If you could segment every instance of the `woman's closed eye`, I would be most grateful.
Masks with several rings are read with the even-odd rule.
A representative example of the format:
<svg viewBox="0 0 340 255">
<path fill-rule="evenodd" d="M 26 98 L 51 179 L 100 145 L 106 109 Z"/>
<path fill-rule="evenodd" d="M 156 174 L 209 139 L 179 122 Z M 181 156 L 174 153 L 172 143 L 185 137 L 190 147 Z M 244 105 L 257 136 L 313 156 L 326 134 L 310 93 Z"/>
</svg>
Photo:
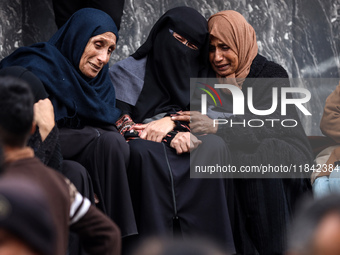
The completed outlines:
<svg viewBox="0 0 340 255">
<path fill-rule="evenodd" d="M 214 52 L 216 51 L 216 47 L 219 49 L 217 50 L 227 51 L 231 48 L 227 45 L 223 44 L 220 44 L 216 46 L 212 45 L 209 45 L 209 52 Z"/>
<path fill-rule="evenodd" d="M 221 48 L 223 50 L 229 50 L 230 48 L 230 47 L 226 45 L 222 45 Z"/>
<path fill-rule="evenodd" d="M 96 49 L 100 50 L 101 49 L 104 47 L 106 47 L 105 44 L 99 41 L 100 42 L 96 42 L 94 43 L 96 48 Z M 107 53 L 109 55 L 113 54 L 112 53 L 115 49 L 115 47 L 114 46 L 110 46 L 109 48 L 108 46 Z"/>
</svg>

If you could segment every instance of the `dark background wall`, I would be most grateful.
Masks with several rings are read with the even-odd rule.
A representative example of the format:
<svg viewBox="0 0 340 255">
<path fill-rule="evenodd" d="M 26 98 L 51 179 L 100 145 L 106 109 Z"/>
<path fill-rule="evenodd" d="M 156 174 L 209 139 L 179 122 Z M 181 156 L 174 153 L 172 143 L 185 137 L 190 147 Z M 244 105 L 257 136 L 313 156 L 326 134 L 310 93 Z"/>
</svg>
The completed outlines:
<svg viewBox="0 0 340 255">
<path fill-rule="evenodd" d="M 340 0 L 235 0 L 229 1 L 219 0 L 126 0 L 124 9 L 118 46 L 110 62 L 111 66 L 117 61 L 125 58 L 134 52 L 145 40 L 153 24 L 167 10 L 177 6 L 186 5 L 194 8 L 207 18 L 218 11 L 232 9 L 240 12 L 255 29 L 260 53 L 272 60 L 284 66 L 292 78 L 313 78 L 312 80 L 294 81 L 293 86 L 304 87 L 311 91 L 312 97 L 307 107 L 313 113 L 312 117 L 301 116 L 302 122 L 308 135 L 320 135 L 319 124 L 325 100 L 339 82 L 340 78 Z M 29 45 L 33 43 L 48 40 L 56 30 L 51 0 L 1 0 L 0 5 L 0 60 L 19 47 Z"/>
</svg>

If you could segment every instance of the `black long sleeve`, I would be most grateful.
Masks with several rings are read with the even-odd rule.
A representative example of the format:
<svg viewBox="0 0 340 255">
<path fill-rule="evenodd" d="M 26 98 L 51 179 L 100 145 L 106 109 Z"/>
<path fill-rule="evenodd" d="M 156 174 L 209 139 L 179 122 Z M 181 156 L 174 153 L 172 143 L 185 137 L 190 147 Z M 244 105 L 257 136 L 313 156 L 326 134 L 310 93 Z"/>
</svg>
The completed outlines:
<svg viewBox="0 0 340 255">
<path fill-rule="evenodd" d="M 61 150 L 59 142 L 59 131 L 56 124 L 43 142 L 39 132 L 38 126 L 35 132 L 30 138 L 28 142 L 29 147 L 33 148 L 36 157 L 37 157 L 46 165 L 58 171 L 61 171 L 61 167 L 63 158 L 62 157 Z"/>
</svg>

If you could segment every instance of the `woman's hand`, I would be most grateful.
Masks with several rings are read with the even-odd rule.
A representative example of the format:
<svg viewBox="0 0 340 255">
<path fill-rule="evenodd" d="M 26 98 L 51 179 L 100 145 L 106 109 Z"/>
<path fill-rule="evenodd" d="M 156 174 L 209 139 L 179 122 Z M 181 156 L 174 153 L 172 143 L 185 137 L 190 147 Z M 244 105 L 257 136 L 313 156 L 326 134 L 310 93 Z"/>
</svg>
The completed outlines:
<svg viewBox="0 0 340 255">
<path fill-rule="evenodd" d="M 164 118 L 154 121 L 151 122 L 147 124 L 143 124 L 134 126 L 135 131 L 136 130 L 143 130 L 143 131 L 140 136 L 140 138 L 156 142 L 162 142 L 162 140 L 166 135 L 167 133 L 171 131 L 175 128 L 175 124 L 173 120 L 169 117 L 164 117 Z"/>
<path fill-rule="evenodd" d="M 202 142 L 201 140 L 197 139 L 197 137 L 193 135 L 189 132 L 180 132 L 176 134 L 176 135 L 172 140 L 170 144 L 171 147 L 175 149 L 176 149 L 177 154 L 180 154 L 189 152 L 193 150 L 199 146 Z"/>
<path fill-rule="evenodd" d="M 178 116 L 174 116 L 173 115 L 172 120 L 176 121 L 185 121 L 190 122 L 190 128 L 193 133 L 198 133 L 205 134 L 210 133 L 214 134 L 216 133 L 218 128 L 218 124 L 216 123 L 214 127 L 214 121 L 211 119 L 206 115 L 202 115 L 200 112 L 196 111 L 184 111 L 182 112 L 177 112 Z"/>
<path fill-rule="evenodd" d="M 44 141 L 55 125 L 54 109 L 52 104 L 50 100 L 47 98 L 43 100 L 40 100 L 36 103 L 34 105 L 34 120 L 39 128 L 39 131 L 42 141 Z"/>
</svg>

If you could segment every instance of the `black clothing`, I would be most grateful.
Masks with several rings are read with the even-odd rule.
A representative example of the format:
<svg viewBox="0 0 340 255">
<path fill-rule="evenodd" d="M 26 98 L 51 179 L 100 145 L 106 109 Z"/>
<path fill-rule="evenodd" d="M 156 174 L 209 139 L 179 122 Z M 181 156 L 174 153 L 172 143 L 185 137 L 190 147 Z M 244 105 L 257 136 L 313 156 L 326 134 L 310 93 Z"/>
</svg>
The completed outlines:
<svg viewBox="0 0 340 255">
<path fill-rule="evenodd" d="M 203 16 L 193 9 L 188 7 L 179 7 L 170 10 L 163 15 L 157 22 L 152 29 L 147 40 L 132 56 L 138 60 L 147 56 L 146 68 L 143 88 L 131 116 L 133 120 L 137 123 L 161 113 L 175 113 L 180 110 L 189 110 L 190 88 L 189 83 L 191 77 L 197 77 L 204 66 L 205 57 L 201 56 L 208 56 L 208 36 L 207 23 Z M 198 47 L 198 50 L 191 49 L 178 40 L 173 36 L 171 31 L 176 32 Z"/>
<path fill-rule="evenodd" d="M 55 17 L 55 19 L 58 29 L 67 22 L 67 20 L 71 17 L 73 13 L 82 8 L 86 8 L 88 7 L 98 9 L 103 11 L 110 15 L 119 30 L 120 28 L 121 18 L 123 14 L 124 4 L 125 0 L 111 0 L 113 1 L 95 0 L 53 0 L 53 6 Z"/>
<path fill-rule="evenodd" d="M 37 76 L 36 76 L 26 68 L 19 66 L 9 66 L 11 67 L 4 68 L 0 70 L 0 76 L 11 76 L 19 78 L 27 82 L 28 86 L 29 85 L 34 96 L 35 102 L 37 102 L 41 99 L 44 99 L 48 97 L 48 95 L 42 83 Z"/>
<path fill-rule="evenodd" d="M 54 108 L 56 121 L 58 125 L 61 150 L 64 159 L 76 161 L 86 168 L 92 178 L 94 189 L 100 201 L 100 208 L 112 218 L 121 228 L 122 236 L 137 234 L 126 173 L 129 157 L 129 150 L 125 141 L 117 132 L 114 125 L 121 112 L 115 106 L 115 91 L 108 75 L 108 64 L 104 65 L 95 77 L 89 78 L 80 71 L 79 64 L 87 44 L 92 37 L 108 32 L 115 34 L 118 41 L 118 31 L 111 17 L 104 12 L 97 9 L 85 8 L 76 12 L 52 37 L 48 42 L 40 43 L 27 47 L 21 47 L 0 62 L 0 67 L 15 65 L 25 66 L 42 81 L 48 93 Z M 107 125 L 110 130 L 90 127 Z"/>
<path fill-rule="evenodd" d="M 265 117 L 252 114 L 248 108 L 247 104 L 245 104 L 245 115 L 231 117 L 235 122 L 244 120 L 257 119 L 294 119 L 299 121 L 297 127 L 287 128 L 281 125 L 275 125 L 273 129 L 270 125 L 265 125 L 260 128 L 236 128 L 229 125 L 220 125 L 218 133 L 229 145 L 238 148 L 232 151 L 235 162 L 249 161 L 253 164 L 257 163 L 255 158 L 260 159 L 262 157 L 256 157 L 252 154 L 248 154 L 253 158 L 245 159 L 244 150 L 246 144 L 248 149 L 252 151 L 258 149 L 268 139 L 278 139 L 290 145 L 291 149 L 298 150 L 290 155 L 295 155 L 289 160 L 296 160 L 296 164 L 305 162 L 310 163 L 312 157 L 308 140 L 302 127 L 295 107 L 291 104 L 287 105 L 287 114 L 281 117 L 281 111 L 280 96 L 281 88 L 289 86 L 288 76 L 285 70 L 279 65 L 273 62 L 269 61 L 261 55 L 257 55 L 251 66 L 250 72 L 245 81 L 242 88 L 244 98 L 248 98 L 248 87 L 253 87 L 253 100 L 255 109 L 271 109 L 273 98 L 272 92 L 274 87 L 278 88 L 278 106 L 274 113 Z M 290 157 L 279 152 L 277 156 L 282 155 L 286 160 Z M 271 163 L 277 162 L 277 157 L 267 158 L 273 160 Z M 279 151 L 281 150 L 273 151 L 268 149 L 267 153 Z M 296 153 L 301 156 L 298 158 Z M 295 163 L 290 161 L 288 163 Z"/>
<path fill-rule="evenodd" d="M 227 165 L 229 161 L 229 151 L 221 138 L 214 135 L 206 135 L 198 137 L 203 143 L 191 153 L 177 155 L 176 151 L 163 143 L 158 143 L 141 139 L 136 139 L 129 142 L 132 160 L 129 167 L 128 174 L 132 200 L 134 207 L 138 229 L 141 238 L 154 235 L 161 236 L 172 236 L 178 227 L 183 238 L 190 238 L 190 236 L 198 236 L 211 239 L 220 244 L 230 253 L 235 252 L 231 227 L 231 222 L 234 216 L 229 214 L 228 207 L 230 206 L 229 201 L 233 201 L 233 192 L 231 179 L 208 179 L 190 178 L 190 162 L 194 162 L 196 166 L 207 165 L 207 160 L 222 165 Z"/>
<path fill-rule="evenodd" d="M 309 180 L 299 176 L 295 178 L 279 179 L 251 179 L 245 178 L 234 180 L 234 184 L 236 196 L 235 226 L 234 235 L 237 252 L 241 254 L 283 254 L 286 246 L 286 232 L 297 202 L 301 196 L 311 188 Z M 313 158 L 310 146 L 294 106 L 287 106 L 287 116 L 281 116 L 280 102 L 275 112 L 268 116 L 260 116 L 252 114 L 245 104 L 245 115 L 235 115 L 230 117 L 229 121 L 241 122 L 245 119 L 246 124 L 250 119 L 295 119 L 300 123 L 295 127 L 288 128 L 278 124 L 273 127 L 264 126 L 260 128 L 245 127 L 225 125 L 219 125 L 218 133 L 225 141 L 229 148 L 233 165 L 238 169 L 242 166 L 267 165 L 276 166 L 285 165 L 303 165 L 312 163 Z M 248 94 L 247 87 L 253 87 L 253 100 L 255 109 L 270 109 L 272 102 L 272 87 L 278 87 L 279 95 L 282 87 L 289 86 L 287 73 L 281 66 L 258 55 L 252 63 L 249 75 L 243 84 L 242 90 L 246 99 Z"/>
<path fill-rule="evenodd" d="M 61 171 L 62 165 L 62 160 L 63 160 L 60 148 L 59 139 L 59 132 L 57 126 L 55 126 L 48 135 L 44 141 L 42 141 L 39 131 L 39 127 L 37 127 L 35 132 L 30 138 L 28 142 L 28 146 L 34 150 L 35 156 L 39 158 L 44 164 L 58 171 Z"/>
<path fill-rule="evenodd" d="M 151 235 L 170 236 L 179 232 L 185 238 L 196 236 L 201 236 L 213 239 L 221 243 L 228 253 L 235 252 L 231 227 L 231 222 L 228 211 L 229 201 L 233 201 L 233 192 L 228 179 L 190 179 L 190 158 L 196 158 L 195 163 L 205 165 L 208 158 L 215 164 L 222 165 L 228 163 L 229 153 L 223 140 L 215 135 L 199 136 L 203 143 L 191 152 L 178 155 L 175 150 L 169 146 L 170 141 L 176 131 L 187 132 L 188 122 L 185 123 L 177 123 L 176 128 L 168 133 L 161 143 L 145 140 L 139 138 L 129 141 L 130 153 L 130 164 L 128 170 L 129 183 L 140 239 Z M 154 26 L 146 42 L 130 57 L 117 63 L 110 68 L 110 77 L 119 94 L 121 110 L 133 118 L 123 117 L 133 129 L 133 123 L 149 122 L 153 119 L 158 119 L 181 110 L 189 110 L 190 96 L 190 77 L 198 77 L 208 55 L 208 34 L 207 23 L 204 17 L 192 8 L 186 7 L 177 7 L 166 12 Z M 176 32 L 198 48 L 198 50 L 191 49 L 175 38 L 171 32 Z M 117 127 L 125 120 L 118 120 Z M 131 131 L 126 128 L 125 136 Z M 183 129 L 178 128 L 182 125 Z"/>
<path fill-rule="evenodd" d="M 99 200 L 98 207 L 112 219 L 121 229 L 122 237 L 137 234 L 136 226 L 133 211 L 126 172 L 129 160 L 129 148 L 125 140 L 117 131 L 113 126 L 111 130 L 87 126 L 82 129 L 72 129 L 64 128 L 60 129 L 60 142 L 63 155 L 65 159 L 73 160 L 78 162 L 87 169 L 92 179 L 94 191 Z"/>
</svg>

